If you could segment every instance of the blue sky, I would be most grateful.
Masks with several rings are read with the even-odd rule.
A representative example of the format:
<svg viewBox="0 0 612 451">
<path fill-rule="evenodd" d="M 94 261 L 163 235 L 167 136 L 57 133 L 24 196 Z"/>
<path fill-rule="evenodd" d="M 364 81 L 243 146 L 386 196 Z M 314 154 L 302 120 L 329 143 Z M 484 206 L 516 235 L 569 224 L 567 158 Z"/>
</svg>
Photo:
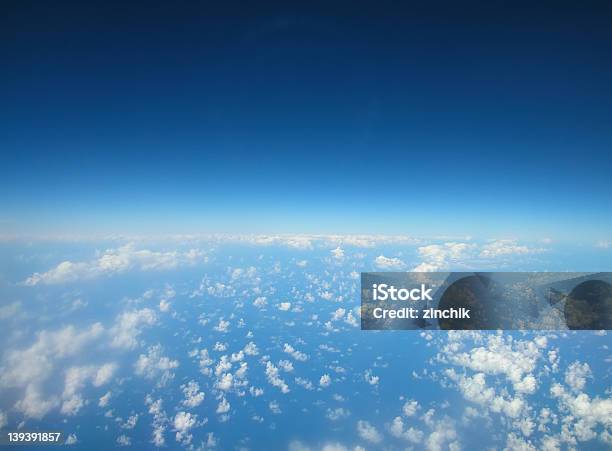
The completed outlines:
<svg viewBox="0 0 612 451">
<path fill-rule="evenodd" d="M 607 240 L 612 222 L 610 173 L 612 137 L 608 121 L 612 113 L 610 11 L 603 6 L 517 6 L 512 11 L 494 5 L 366 6 L 331 4 L 324 8 L 275 6 L 265 8 L 199 5 L 116 6 L 105 4 L 9 5 L 0 21 L 0 53 L 7 62 L 0 75 L 3 164 L 0 227 L 10 233 L 185 232 L 280 232 L 452 234 L 579 240 L 585 237 Z"/>
<path fill-rule="evenodd" d="M 360 331 L 359 273 L 363 271 L 608 271 L 612 263 L 612 183 L 612 70 L 611 7 L 595 3 L 501 6 L 501 2 L 390 5 L 384 2 L 296 6 L 256 2 L 251 5 L 204 2 L 19 2 L 3 3 L 0 19 L 0 336 L 0 430 L 62 430 L 76 449 L 111 449 L 130 444 L 142 449 L 257 449 L 347 451 L 414 448 L 419 449 L 604 449 L 612 444 L 611 347 L 608 331 L 496 332 Z"/>
</svg>

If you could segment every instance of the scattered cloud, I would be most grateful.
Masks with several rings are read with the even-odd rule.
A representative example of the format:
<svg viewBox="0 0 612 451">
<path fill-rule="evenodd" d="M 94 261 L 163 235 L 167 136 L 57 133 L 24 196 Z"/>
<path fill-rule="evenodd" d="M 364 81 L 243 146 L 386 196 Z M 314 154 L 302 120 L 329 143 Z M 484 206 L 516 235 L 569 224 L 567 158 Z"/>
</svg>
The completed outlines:
<svg viewBox="0 0 612 451">
<path fill-rule="evenodd" d="M 272 385 L 280 389 L 282 393 L 287 393 L 290 391 L 288 386 L 283 379 L 279 377 L 279 371 L 277 367 L 269 361 L 266 363 L 266 367 L 265 371 L 268 382 Z"/>
<path fill-rule="evenodd" d="M 120 348 L 131 349 L 135 348 L 139 345 L 138 338 L 145 327 L 153 325 L 157 323 L 157 316 L 154 310 L 148 308 L 144 308 L 139 310 L 135 310 L 125 311 L 119 314 L 116 319 L 114 325 L 109 332 L 112 337 L 112 346 Z"/>
<path fill-rule="evenodd" d="M 544 252 L 546 250 L 542 248 L 531 248 L 525 245 L 519 245 L 516 240 L 503 239 L 492 241 L 482 247 L 480 254 L 481 257 L 486 258 L 493 258 L 501 256 L 514 255 L 524 255 Z"/>
<path fill-rule="evenodd" d="M 186 446 L 190 444 L 194 436 L 190 433 L 191 429 L 197 425 L 197 415 L 189 413 L 190 412 L 180 411 L 175 416 L 173 422 L 174 429 L 176 432 L 176 441 L 180 443 L 184 446 Z"/>
<path fill-rule="evenodd" d="M 204 400 L 205 396 L 204 392 L 201 392 L 199 384 L 195 380 L 191 380 L 186 384 L 181 385 L 184 396 L 182 403 L 183 406 L 187 408 L 194 408 L 200 405 Z"/>
<path fill-rule="evenodd" d="M 373 444 L 378 444 L 382 442 L 382 436 L 374 426 L 367 421 L 363 420 L 359 420 L 357 423 L 357 430 L 359 437 Z"/>
<path fill-rule="evenodd" d="M 326 388 L 330 386 L 331 384 L 331 376 L 330 378 L 329 374 L 325 374 L 320 377 L 319 384 L 322 388 Z"/>
<path fill-rule="evenodd" d="M 164 386 L 168 381 L 174 377 L 172 370 L 176 369 L 179 365 L 178 360 L 172 360 L 162 354 L 163 350 L 160 344 L 148 348 L 146 354 L 141 354 L 134 365 L 135 373 L 148 379 L 152 379 L 156 380 L 158 386 Z"/>
<path fill-rule="evenodd" d="M 135 243 L 130 243 L 115 249 L 108 249 L 95 259 L 87 262 L 81 262 L 63 261 L 54 268 L 44 273 L 35 273 L 26 279 L 23 283 L 28 286 L 33 286 L 41 284 L 57 284 L 91 279 L 119 274 L 132 270 L 150 271 L 175 269 L 183 265 L 193 265 L 199 262 L 202 263 L 206 261 L 206 256 L 200 251 L 196 249 L 191 249 L 185 252 L 172 251 L 166 252 L 143 249 L 137 249 Z"/>
<path fill-rule="evenodd" d="M 403 261 L 398 258 L 390 258 L 383 255 L 378 255 L 380 256 L 376 257 L 374 262 L 376 266 L 380 269 L 385 270 L 401 270 L 405 269 L 407 265 Z"/>
<path fill-rule="evenodd" d="M 284 352 L 292 356 L 295 360 L 300 361 L 305 361 L 308 359 L 308 355 L 302 352 L 297 350 L 290 345 L 286 343 L 285 342 L 283 349 Z"/>
</svg>

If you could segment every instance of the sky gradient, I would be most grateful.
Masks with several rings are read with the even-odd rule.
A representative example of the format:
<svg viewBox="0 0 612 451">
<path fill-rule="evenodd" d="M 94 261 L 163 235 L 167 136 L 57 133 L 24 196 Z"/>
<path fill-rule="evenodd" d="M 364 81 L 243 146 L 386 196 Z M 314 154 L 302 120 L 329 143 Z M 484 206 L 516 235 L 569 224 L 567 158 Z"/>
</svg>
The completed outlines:
<svg viewBox="0 0 612 451">
<path fill-rule="evenodd" d="M 603 3 L 501 7 L 501 3 L 386 6 L 350 3 L 311 7 L 186 4 L 133 5 L 8 2 L 0 19 L 0 56 L 5 63 L 0 74 L 1 171 L 0 229 L 7 233 L 208 232 L 471 234 L 485 236 L 608 240 L 612 222 L 610 171 L 612 167 L 612 47 L 611 8 Z"/>
</svg>

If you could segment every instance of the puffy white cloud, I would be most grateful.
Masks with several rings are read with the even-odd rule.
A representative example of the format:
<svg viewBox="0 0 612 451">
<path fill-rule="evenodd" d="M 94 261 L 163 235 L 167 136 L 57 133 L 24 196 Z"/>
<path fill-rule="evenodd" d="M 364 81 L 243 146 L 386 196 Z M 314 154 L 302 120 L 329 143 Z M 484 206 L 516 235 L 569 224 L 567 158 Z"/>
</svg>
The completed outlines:
<svg viewBox="0 0 612 451">
<path fill-rule="evenodd" d="M 34 384 L 30 384 L 26 387 L 24 397 L 16 402 L 15 407 L 18 411 L 22 412 L 26 417 L 38 419 L 42 418 L 51 410 L 59 405 L 59 400 L 56 396 L 52 396 L 46 399 L 42 395 L 40 387 Z"/>
<path fill-rule="evenodd" d="M 459 389 L 466 400 L 482 405 L 486 405 L 490 403 L 495 396 L 495 391 L 492 387 L 487 387 L 484 373 L 477 373 L 472 377 L 461 374 L 457 374 L 453 369 L 449 369 L 444 373 L 457 383 Z"/>
<path fill-rule="evenodd" d="M 524 439 L 518 435 L 513 432 L 508 434 L 506 445 L 504 451 L 536 451 L 536 448 L 531 442 Z"/>
<path fill-rule="evenodd" d="M 299 377 L 297 377 L 294 379 L 296 383 L 297 384 L 301 386 L 307 390 L 313 390 L 314 386 L 312 382 L 305 378 Z"/>
<path fill-rule="evenodd" d="M 458 366 L 468 368 L 474 371 L 490 375 L 502 375 L 513 384 L 514 389 L 518 392 L 527 393 L 533 393 L 536 388 L 536 381 L 532 374 L 538 360 L 542 358 L 541 348 L 535 342 L 529 341 L 513 340 L 511 336 L 506 337 L 502 334 L 487 335 L 486 346 L 478 346 L 473 348 L 468 352 L 458 352 L 451 346 L 446 346 L 443 350 L 443 360 Z"/>
<path fill-rule="evenodd" d="M 558 438 L 554 436 L 549 436 L 547 435 L 541 438 L 541 444 L 539 448 L 542 451 L 560 451 L 561 449 L 561 444 Z"/>
<path fill-rule="evenodd" d="M 359 437 L 371 443 L 376 444 L 382 442 L 382 436 L 374 426 L 367 421 L 363 420 L 359 420 L 357 423 L 357 430 Z"/>
<path fill-rule="evenodd" d="M 387 270 L 401 270 L 406 268 L 406 264 L 398 258 L 394 258 L 386 257 L 382 254 L 376 257 L 374 262 L 376 266 L 380 269 Z"/>
<path fill-rule="evenodd" d="M 441 244 L 431 244 L 422 246 L 418 248 L 418 252 L 423 261 L 412 270 L 416 272 L 432 272 L 442 270 L 446 270 L 454 266 L 460 265 L 463 266 L 469 262 L 474 261 L 478 262 L 478 259 L 494 259 L 504 256 L 534 254 L 544 252 L 546 249 L 538 248 L 532 248 L 525 245 L 520 245 L 514 240 L 493 240 L 481 246 L 475 243 L 453 242 L 448 242 Z"/>
<path fill-rule="evenodd" d="M 219 360 L 215 368 L 215 374 L 218 378 L 219 377 L 224 373 L 230 371 L 232 367 L 232 364 L 227 355 L 223 355 Z"/>
<path fill-rule="evenodd" d="M 91 382 L 95 386 L 100 386 L 106 384 L 112 377 L 118 366 L 112 362 L 99 367 L 91 366 L 75 366 L 71 367 L 66 371 L 64 389 L 62 396 L 63 401 L 61 408 L 61 413 L 68 415 L 76 415 L 78 412 L 86 403 L 80 392 L 87 382 Z"/>
<path fill-rule="evenodd" d="M 416 266 L 411 270 L 414 272 L 435 272 L 443 268 L 443 266 L 440 266 L 434 263 L 422 262 Z"/>
<path fill-rule="evenodd" d="M 139 416 L 138 414 L 133 414 L 135 415 L 130 415 L 126 421 L 120 425 L 121 429 L 131 430 L 132 429 L 136 426 L 137 422 L 138 422 Z"/>
<path fill-rule="evenodd" d="M 533 420 L 532 408 L 527 401 L 526 395 L 534 394 L 540 384 L 536 377 L 538 363 L 546 370 L 548 340 L 543 336 L 535 337 L 533 341 L 516 339 L 509 334 L 468 331 L 448 333 L 448 343 L 442 346 L 437 361 L 458 366 L 460 373 L 453 368 L 443 369 L 443 374 L 454 383 L 466 400 L 478 404 L 484 415 L 495 413 L 503 415 L 508 418 L 504 420 L 511 430 L 518 431 L 523 437 L 531 436 L 537 425 Z M 486 384 L 489 379 L 492 385 Z M 499 387 L 498 393 L 494 387 Z"/>
<path fill-rule="evenodd" d="M 501 239 L 493 241 L 483 246 L 479 256 L 485 258 L 492 258 L 509 255 L 521 255 L 539 253 L 546 251 L 540 248 L 531 248 L 527 246 L 518 244 L 516 240 Z"/>
<path fill-rule="evenodd" d="M 553 349 L 548 352 L 548 360 L 551 365 L 551 371 L 556 373 L 559 369 L 560 356 L 559 355 L 559 349 Z"/>
<path fill-rule="evenodd" d="M 247 362 L 241 362 L 240 365 L 239 369 L 235 371 L 235 377 L 239 379 L 245 379 L 247 374 L 248 366 Z"/>
<path fill-rule="evenodd" d="M 132 442 L 131 443 L 131 438 L 125 435 L 126 434 L 120 434 L 122 435 L 118 436 L 116 442 L 118 446 L 131 446 Z"/>
<path fill-rule="evenodd" d="M 372 370 L 371 369 L 367 369 L 364 373 L 364 378 L 367 383 L 371 385 L 378 385 L 379 381 L 380 381 L 380 377 L 372 374 Z"/>
<path fill-rule="evenodd" d="M 270 401 L 268 405 L 271 412 L 275 414 L 281 414 L 282 412 L 282 411 L 278 402 L 276 401 Z"/>
<path fill-rule="evenodd" d="M 227 398 L 222 398 L 222 399 L 219 403 L 217 408 L 216 411 L 217 414 L 223 414 L 229 412 L 230 408 L 230 403 L 225 399 Z"/>
<path fill-rule="evenodd" d="M 245 354 L 251 356 L 255 356 L 259 354 L 259 352 L 258 348 L 255 343 L 251 341 L 246 345 L 245 346 L 243 350 Z"/>
<path fill-rule="evenodd" d="M 384 244 L 412 245 L 419 241 L 409 236 L 399 235 L 345 235 L 301 234 L 299 235 L 233 235 L 215 236 L 219 241 L 228 242 L 234 241 L 253 245 L 266 246 L 284 246 L 299 250 L 309 250 L 315 248 L 315 246 L 327 247 L 332 246 L 350 246 L 364 248 L 369 248 Z"/>
<path fill-rule="evenodd" d="M 522 432 L 523 436 L 528 437 L 531 435 L 535 428 L 535 422 L 529 417 L 523 416 L 514 423 L 517 428 Z"/>
<path fill-rule="evenodd" d="M 511 418 L 518 418 L 526 407 L 526 402 L 520 397 L 511 398 L 507 398 L 507 399 L 502 396 L 496 396 L 493 400 L 491 404 L 490 409 L 494 412 L 498 413 L 502 413 Z"/>
<path fill-rule="evenodd" d="M 424 436 L 423 432 L 415 428 L 411 427 L 406 430 L 404 428 L 404 423 L 401 417 L 397 416 L 392 422 L 389 427 L 389 432 L 395 437 L 404 439 L 414 444 L 417 444 L 422 442 Z"/>
<path fill-rule="evenodd" d="M 207 438 L 205 446 L 207 448 L 215 448 L 217 445 L 217 441 L 215 437 L 213 432 L 208 432 L 207 434 Z"/>
<path fill-rule="evenodd" d="M 268 246 L 284 246 L 299 250 L 309 250 L 313 248 L 312 241 L 316 239 L 316 237 L 308 235 L 233 235 L 235 236 L 227 235 L 228 236 L 219 237 L 225 241 L 236 241 L 245 242 L 253 245 Z"/>
<path fill-rule="evenodd" d="M 134 269 L 144 271 L 173 269 L 183 265 L 192 265 L 198 262 L 206 262 L 206 257 L 198 249 L 192 249 L 186 252 L 171 251 L 167 252 L 152 251 L 145 249 L 137 249 L 134 243 L 130 243 L 115 249 L 109 249 L 97 258 L 88 262 L 77 262 L 65 261 L 58 264 L 55 268 L 43 273 L 35 273 L 26 279 L 23 283 L 30 286 L 41 284 L 54 284 L 71 282 L 86 279 L 90 279 L 122 273 Z"/>
<path fill-rule="evenodd" d="M 283 244 L 296 249 L 304 250 L 308 250 L 312 249 L 312 243 L 310 238 L 303 236 L 293 236 L 291 237 L 287 237 L 282 240 Z"/>
<path fill-rule="evenodd" d="M 76 395 L 63 401 L 61 407 L 61 413 L 67 415 L 73 416 L 77 414 L 80 409 L 82 408 L 85 403 L 81 395 Z"/>
<path fill-rule="evenodd" d="M 452 264 L 456 263 L 463 259 L 475 248 L 475 244 L 471 243 L 451 242 L 447 242 L 443 244 L 432 244 L 419 247 L 418 252 L 421 257 L 424 261 L 412 270 L 416 272 L 432 272 L 447 268 Z"/>
<path fill-rule="evenodd" d="M 215 385 L 216 388 L 223 391 L 229 391 L 232 387 L 234 383 L 234 378 L 232 374 L 230 373 L 226 373 L 221 375 L 221 376 L 217 381 Z"/>
<path fill-rule="evenodd" d="M 558 408 L 556 412 L 548 407 L 535 408 L 527 402 L 529 395 L 535 393 L 540 385 L 546 384 L 546 378 L 536 379 L 541 375 L 546 376 L 557 372 L 560 364 L 559 348 L 548 349 L 550 339 L 559 339 L 556 335 L 536 336 L 532 340 L 517 338 L 511 334 L 467 331 L 463 332 L 449 332 L 447 343 L 442 345 L 436 361 L 457 366 L 459 371 L 449 368 L 443 370 L 442 384 L 452 381 L 467 400 L 478 403 L 483 414 L 490 420 L 489 413 L 498 413 L 505 416 L 501 424 L 506 426 L 507 449 L 561 449 L 562 445 L 572 448 L 580 447 L 578 443 L 597 439 L 605 444 L 612 424 L 612 399 L 593 397 L 583 392 L 592 373 L 590 366 L 586 363 L 572 362 L 564 372 L 564 385 L 554 381 L 550 388 L 551 397 L 557 400 Z M 486 385 L 490 378 L 491 386 Z M 455 442 L 451 438 L 449 445 Z"/>
<path fill-rule="evenodd" d="M 265 371 L 268 382 L 272 385 L 280 389 L 282 393 L 287 393 L 290 391 L 288 386 L 283 379 L 279 377 L 279 372 L 278 368 L 273 365 L 269 360 L 266 364 L 266 369 Z"/>
<path fill-rule="evenodd" d="M 330 251 L 334 259 L 338 260 L 342 260 L 343 259 L 345 255 L 344 250 L 339 247 L 341 246 L 339 246 L 334 249 Z"/>
<path fill-rule="evenodd" d="M 217 332 L 225 333 L 229 331 L 230 322 L 225 320 L 222 318 L 220 318 L 219 321 L 218 325 L 214 327 L 214 330 L 219 331 Z"/>
<path fill-rule="evenodd" d="M 359 325 L 359 323 L 356 317 L 354 316 L 352 311 L 349 311 L 346 316 L 344 320 L 344 322 L 354 327 L 360 326 Z"/>
<path fill-rule="evenodd" d="M 267 298 L 264 296 L 259 296 L 253 301 L 253 305 L 258 308 L 261 308 L 267 305 Z"/>
<path fill-rule="evenodd" d="M 15 408 L 26 416 L 39 419 L 43 417 L 51 410 L 61 404 L 58 396 L 50 396 L 46 398 L 42 388 L 43 384 L 53 375 L 59 361 L 76 356 L 87 346 L 92 343 L 103 335 L 104 329 L 100 323 L 96 323 L 86 329 L 78 330 L 73 326 L 67 326 L 62 329 L 51 331 L 43 330 L 39 332 L 36 341 L 27 349 L 13 349 L 6 352 L 0 367 L 0 388 L 25 388 L 23 398 L 16 402 Z M 76 395 L 72 400 L 64 399 L 66 406 L 65 413 L 80 409 L 82 402 Z M 104 375 L 111 368 L 102 368 L 99 378 L 104 379 Z M 92 367 L 91 377 L 97 376 L 95 367 Z"/>
<path fill-rule="evenodd" d="M 118 365 L 114 363 L 108 363 L 99 367 L 95 373 L 93 381 L 93 386 L 99 387 L 108 383 L 118 368 Z"/>
<path fill-rule="evenodd" d="M 502 413 L 511 418 L 518 418 L 525 407 L 525 403 L 520 397 L 512 398 L 508 398 L 497 395 L 494 388 L 486 385 L 485 373 L 477 373 L 472 377 L 461 374 L 457 374 L 452 368 L 445 370 L 445 375 L 457 383 L 458 388 L 466 400 L 476 403 L 485 408 L 497 413 Z"/>
<path fill-rule="evenodd" d="M 278 310 L 282 311 L 286 311 L 290 310 L 291 306 L 291 303 L 289 302 L 282 302 L 278 304 L 277 305 Z"/>
<path fill-rule="evenodd" d="M 42 381 L 51 375 L 56 360 L 73 356 L 77 354 L 88 344 L 102 336 L 104 329 L 100 323 L 96 323 L 88 328 L 80 331 L 71 325 L 55 331 L 42 330 L 38 334 L 37 340 L 29 348 L 9 350 L 0 368 L 0 387 L 22 387 L 31 382 Z"/>
<path fill-rule="evenodd" d="M 198 406 L 204 401 L 205 395 L 200 389 L 199 384 L 195 380 L 191 380 L 186 384 L 180 385 L 184 395 L 184 400 L 182 401 L 182 405 L 188 408 L 193 408 Z"/>
<path fill-rule="evenodd" d="M 410 417 L 414 416 L 416 413 L 420 408 L 419 403 L 415 400 L 407 400 L 404 404 L 402 408 L 402 411 L 405 416 Z"/>
<path fill-rule="evenodd" d="M 535 344 L 540 348 L 546 348 L 548 344 L 548 340 L 546 336 L 542 335 L 541 336 L 537 336 L 534 340 Z"/>
<path fill-rule="evenodd" d="M 203 374 L 207 375 L 211 375 L 211 369 L 210 367 L 214 362 L 210 356 L 207 349 L 203 349 L 199 350 L 195 349 L 189 353 L 189 357 L 197 357 L 200 370 Z"/>
<path fill-rule="evenodd" d="M 288 354 L 292 356 L 295 360 L 300 361 L 305 361 L 308 359 L 308 355 L 304 353 L 297 350 L 290 345 L 286 343 L 284 345 L 283 351 Z"/>
<path fill-rule="evenodd" d="M 448 447 L 449 451 L 460 451 L 461 448 L 458 442 L 456 441 L 457 433 L 453 423 L 448 420 L 437 421 L 434 427 L 434 429 L 427 438 L 425 443 L 427 451 L 440 451 Z"/>
<path fill-rule="evenodd" d="M 336 421 L 347 417 L 350 415 L 350 411 L 344 408 L 340 407 L 334 409 L 328 408 L 326 412 L 326 418 L 327 418 L 332 421 Z"/>
<path fill-rule="evenodd" d="M 211 284 L 207 278 L 204 278 L 201 283 L 198 289 L 194 290 L 190 296 L 191 298 L 203 296 L 205 294 L 207 294 L 214 297 L 225 298 L 233 296 L 236 294 L 235 288 L 230 285 L 225 284 L 220 282 L 216 282 Z"/>
<path fill-rule="evenodd" d="M 342 319 L 346 312 L 347 311 L 343 308 L 339 308 L 334 312 L 333 312 L 331 320 L 333 321 L 337 321 L 341 319 Z"/>
<path fill-rule="evenodd" d="M 318 294 L 323 299 L 329 301 L 331 301 L 333 298 L 333 293 L 329 291 L 324 291 Z"/>
<path fill-rule="evenodd" d="M 390 434 L 397 438 L 398 438 L 402 436 L 404 431 L 404 424 L 402 418 L 398 416 L 399 417 L 395 417 L 391 424 L 389 428 Z"/>
<path fill-rule="evenodd" d="M 112 393 L 111 391 L 108 391 L 106 394 L 99 398 L 98 405 L 99 407 L 103 408 L 107 406 L 108 406 Z"/>
<path fill-rule="evenodd" d="M 249 393 L 254 397 L 259 397 L 259 396 L 263 395 L 264 391 L 263 389 L 252 386 L 249 389 Z"/>
<path fill-rule="evenodd" d="M 514 389 L 520 393 L 531 394 L 535 393 L 537 386 L 537 382 L 536 378 L 532 375 L 528 374 L 521 380 L 515 383 L 514 384 Z"/>
<path fill-rule="evenodd" d="M 612 398 L 602 399 L 598 397 L 592 398 L 586 393 L 576 393 L 573 387 L 569 388 L 575 393 L 569 393 L 559 384 L 554 384 L 551 388 L 551 395 L 559 400 L 560 410 L 570 414 L 564 418 L 564 441 L 573 442 L 576 440 L 581 441 L 588 441 L 593 439 L 597 436 L 596 431 L 597 426 L 601 425 L 607 429 L 612 428 Z"/>
<path fill-rule="evenodd" d="M 567 369 L 565 375 L 565 381 L 568 385 L 574 392 L 578 392 L 582 391 L 585 386 L 587 378 L 592 377 L 590 366 L 586 363 L 580 363 L 576 361 L 571 364 Z"/>
<path fill-rule="evenodd" d="M 35 273 L 29 277 L 23 282 L 25 285 L 32 286 L 40 284 L 51 284 L 77 280 L 81 278 L 87 277 L 91 269 L 87 263 L 74 263 L 69 261 L 65 261 L 58 264 L 55 268 L 43 273 Z"/>
<path fill-rule="evenodd" d="M 113 326 L 109 331 L 112 337 L 112 346 L 120 348 L 132 349 L 138 346 L 138 338 L 145 327 L 157 324 L 157 314 L 151 309 L 145 308 L 138 310 L 124 311 L 118 315 Z"/>
<path fill-rule="evenodd" d="M 278 363 L 278 365 L 282 370 L 286 372 L 290 372 L 294 371 L 294 368 L 292 362 L 287 360 L 280 360 Z"/>
<path fill-rule="evenodd" d="M 239 362 L 243 360 L 245 355 L 244 351 L 242 350 L 241 350 L 237 353 L 232 353 L 230 358 L 232 362 Z"/>
<path fill-rule="evenodd" d="M 197 415 L 188 412 L 180 411 L 175 416 L 173 422 L 174 429 L 176 432 L 176 441 L 184 445 L 189 445 L 191 442 L 193 437 L 190 431 L 193 427 L 197 425 Z"/>
<path fill-rule="evenodd" d="M 171 304 L 168 300 L 164 299 L 162 299 L 161 301 L 160 299 L 159 308 L 160 312 L 168 312 L 170 308 Z"/>
<path fill-rule="evenodd" d="M 135 373 L 148 379 L 152 379 L 157 378 L 157 386 L 164 386 L 168 381 L 174 377 L 172 370 L 179 366 L 179 362 L 162 355 L 163 350 L 160 344 L 149 347 L 147 350 L 147 354 L 141 354 L 135 364 Z"/>
<path fill-rule="evenodd" d="M 157 447 L 160 447 L 166 444 L 164 435 L 169 421 L 167 416 L 162 408 L 162 399 L 155 400 L 148 394 L 145 399 L 145 403 L 149 408 L 148 413 L 154 416 L 153 425 L 152 423 L 153 429 L 151 442 Z"/>
<path fill-rule="evenodd" d="M 322 388 L 326 388 L 330 386 L 331 384 L 331 377 L 327 374 L 325 374 L 320 377 L 319 384 Z"/>
<path fill-rule="evenodd" d="M 390 244 L 405 245 L 410 245 L 415 244 L 419 241 L 409 236 L 401 235 L 392 236 L 382 235 L 329 235 L 327 236 L 319 236 L 319 238 L 330 244 L 350 246 L 362 248 L 372 248 L 378 245 Z"/>
<path fill-rule="evenodd" d="M 214 351 L 220 352 L 224 352 L 226 351 L 228 347 L 227 343 L 216 342 L 213 348 Z"/>
</svg>

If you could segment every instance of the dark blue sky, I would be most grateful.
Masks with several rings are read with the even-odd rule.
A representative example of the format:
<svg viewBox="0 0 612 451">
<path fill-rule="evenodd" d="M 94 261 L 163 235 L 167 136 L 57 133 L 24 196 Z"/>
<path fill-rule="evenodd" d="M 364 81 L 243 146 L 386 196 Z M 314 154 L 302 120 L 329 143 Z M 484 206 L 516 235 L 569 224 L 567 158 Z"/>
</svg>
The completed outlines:
<svg viewBox="0 0 612 451">
<path fill-rule="evenodd" d="M 3 151 L 0 227 L 11 232 L 118 232 L 387 232 L 530 236 L 581 239 L 586 236 L 608 239 L 612 224 L 612 123 L 612 8 L 609 3 L 557 2 L 504 6 L 504 2 L 392 4 L 352 2 L 300 7 L 268 4 L 214 6 L 205 2 L 160 2 L 156 4 L 95 3 L 3 2 L 0 18 L 0 146 Z"/>
</svg>

